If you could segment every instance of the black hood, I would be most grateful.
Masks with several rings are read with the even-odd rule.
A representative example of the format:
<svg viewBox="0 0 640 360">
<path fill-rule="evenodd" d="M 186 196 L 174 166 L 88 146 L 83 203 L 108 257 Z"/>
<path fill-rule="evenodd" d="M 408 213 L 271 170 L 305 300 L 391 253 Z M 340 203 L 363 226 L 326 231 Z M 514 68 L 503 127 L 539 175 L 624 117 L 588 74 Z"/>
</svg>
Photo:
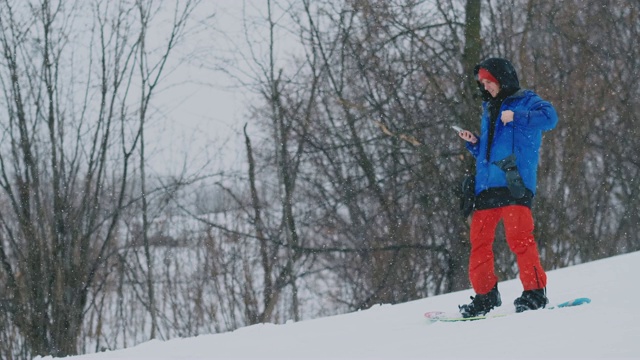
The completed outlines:
<svg viewBox="0 0 640 360">
<path fill-rule="evenodd" d="M 477 81 L 478 72 L 480 68 L 484 68 L 499 81 L 501 90 L 499 91 L 505 95 L 511 95 L 520 89 L 518 77 L 513 65 L 508 60 L 501 58 L 489 58 L 476 65 L 474 69 L 474 76 Z M 490 93 L 486 91 L 480 82 L 477 83 L 482 94 L 483 100 L 487 101 L 492 99 Z"/>
</svg>

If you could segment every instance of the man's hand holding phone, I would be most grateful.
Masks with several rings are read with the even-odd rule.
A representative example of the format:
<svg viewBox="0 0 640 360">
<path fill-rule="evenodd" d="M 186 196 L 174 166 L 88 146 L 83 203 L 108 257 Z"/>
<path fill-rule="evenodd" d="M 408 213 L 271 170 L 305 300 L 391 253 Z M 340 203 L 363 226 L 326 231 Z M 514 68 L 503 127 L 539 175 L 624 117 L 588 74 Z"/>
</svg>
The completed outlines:
<svg viewBox="0 0 640 360">
<path fill-rule="evenodd" d="M 467 130 L 465 130 L 457 126 L 454 125 L 450 126 L 455 130 L 462 139 L 473 144 L 477 143 L 477 138 L 474 134 Z"/>
</svg>

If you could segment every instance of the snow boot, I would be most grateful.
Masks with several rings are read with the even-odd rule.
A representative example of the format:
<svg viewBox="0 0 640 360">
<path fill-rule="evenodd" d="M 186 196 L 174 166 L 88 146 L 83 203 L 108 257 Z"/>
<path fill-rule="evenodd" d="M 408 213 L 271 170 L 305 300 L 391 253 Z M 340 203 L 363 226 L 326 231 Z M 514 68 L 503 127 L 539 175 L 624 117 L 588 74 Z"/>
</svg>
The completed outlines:
<svg viewBox="0 0 640 360">
<path fill-rule="evenodd" d="M 459 305 L 459 310 L 463 317 L 466 318 L 478 316 L 482 316 L 486 314 L 495 307 L 502 305 L 500 294 L 497 287 L 497 282 L 494 287 L 489 293 L 485 294 L 478 294 L 474 297 L 473 295 L 471 298 L 471 304 Z"/>
<path fill-rule="evenodd" d="M 519 313 L 529 310 L 535 310 L 543 308 L 549 303 L 548 299 L 546 296 L 546 288 L 541 289 L 523 291 L 522 295 L 514 300 L 514 304 L 516 308 L 516 312 Z"/>
</svg>

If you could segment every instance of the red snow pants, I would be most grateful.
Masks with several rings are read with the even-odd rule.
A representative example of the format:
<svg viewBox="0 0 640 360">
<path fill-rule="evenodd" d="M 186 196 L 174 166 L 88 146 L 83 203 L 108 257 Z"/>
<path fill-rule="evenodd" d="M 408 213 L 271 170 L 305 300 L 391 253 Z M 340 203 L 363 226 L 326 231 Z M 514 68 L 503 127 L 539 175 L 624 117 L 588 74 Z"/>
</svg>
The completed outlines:
<svg viewBox="0 0 640 360">
<path fill-rule="evenodd" d="M 525 290 L 541 289 L 546 287 L 547 277 L 541 265 L 537 247 L 533 234 L 534 225 L 531 211 L 528 207 L 519 205 L 512 205 L 491 209 L 474 211 L 470 231 L 471 251 L 469 263 L 469 277 L 476 294 L 487 294 L 494 286 L 498 280 L 495 274 L 493 246 L 496 227 L 501 219 L 504 224 L 506 239 L 510 249 L 516 256 L 520 279 Z"/>
</svg>

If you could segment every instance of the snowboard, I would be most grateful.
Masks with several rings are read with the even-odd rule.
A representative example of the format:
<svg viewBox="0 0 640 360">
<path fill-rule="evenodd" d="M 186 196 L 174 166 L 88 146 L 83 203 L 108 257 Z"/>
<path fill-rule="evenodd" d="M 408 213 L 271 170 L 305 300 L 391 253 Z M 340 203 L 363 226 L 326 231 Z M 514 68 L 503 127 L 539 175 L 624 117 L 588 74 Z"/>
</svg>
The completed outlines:
<svg viewBox="0 0 640 360">
<path fill-rule="evenodd" d="M 485 315 L 465 318 L 458 313 L 445 312 L 441 311 L 429 311 L 424 314 L 425 318 L 431 322 L 456 322 L 471 321 L 495 318 L 504 317 L 509 315 L 516 314 L 515 310 L 511 312 L 503 312 L 489 313 Z M 591 299 L 586 297 L 580 297 L 551 306 L 548 306 L 544 309 L 549 310 L 577 306 L 591 303 Z"/>
</svg>

